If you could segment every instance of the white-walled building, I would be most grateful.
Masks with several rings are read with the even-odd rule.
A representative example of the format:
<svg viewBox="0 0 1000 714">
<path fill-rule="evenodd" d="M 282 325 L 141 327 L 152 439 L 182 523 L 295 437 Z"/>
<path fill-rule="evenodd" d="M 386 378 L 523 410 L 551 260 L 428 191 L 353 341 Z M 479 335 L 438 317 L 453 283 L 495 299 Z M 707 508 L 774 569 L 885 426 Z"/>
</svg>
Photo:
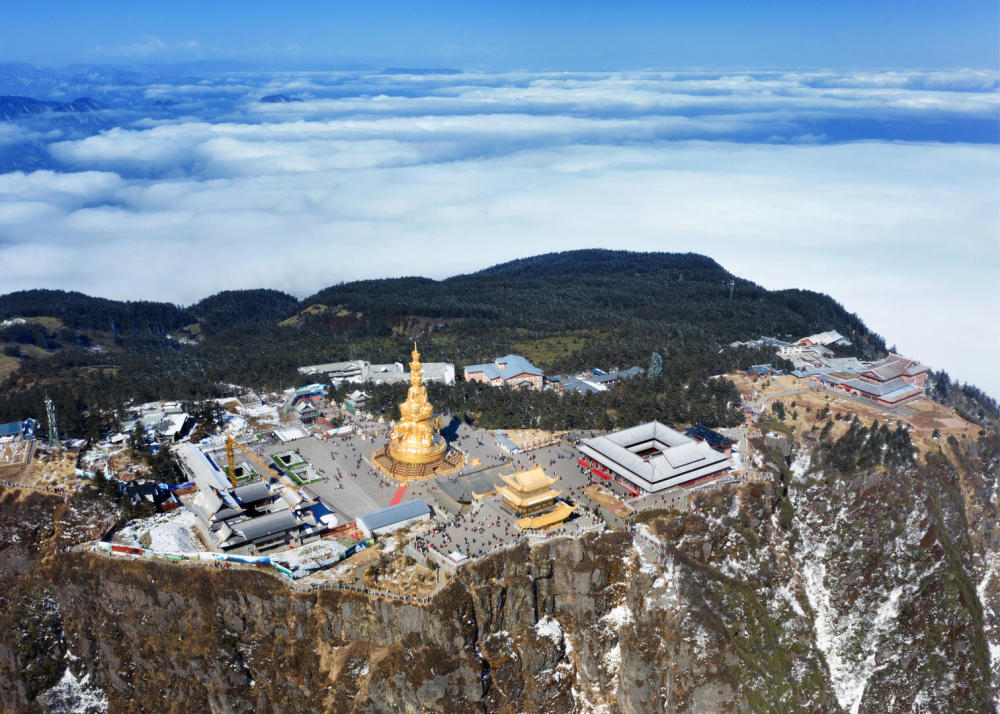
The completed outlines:
<svg viewBox="0 0 1000 714">
<path fill-rule="evenodd" d="M 579 450 L 613 475 L 630 483 L 647 493 L 658 491 L 730 471 L 732 464 L 730 457 L 711 448 L 707 443 L 693 439 L 656 421 L 653 421 L 603 436 L 582 440 L 578 446 Z"/>
<path fill-rule="evenodd" d="M 380 364 L 372 364 L 363 360 L 348 361 L 313 365 L 298 368 L 299 374 L 310 375 L 325 375 L 333 385 L 339 385 L 345 382 L 355 384 L 370 382 L 377 384 L 407 382 L 411 376 L 402 363 Z M 424 383 L 440 383 L 448 385 L 455 383 L 455 364 L 430 362 L 422 364 L 422 374 Z"/>
</svg>

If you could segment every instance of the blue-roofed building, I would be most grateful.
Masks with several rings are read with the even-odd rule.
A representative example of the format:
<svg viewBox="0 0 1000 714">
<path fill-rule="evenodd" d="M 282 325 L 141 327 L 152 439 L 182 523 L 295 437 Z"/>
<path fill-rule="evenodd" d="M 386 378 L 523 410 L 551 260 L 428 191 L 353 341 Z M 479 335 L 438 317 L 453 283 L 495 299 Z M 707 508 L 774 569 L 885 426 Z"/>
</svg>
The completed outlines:
<svg viewBox="0 0 1000 714">
<path fill-rule="evenodd" d="M 565 393 L 570 393 L 589 394 L 607 390 L 607 387 L 591 379 L 583 379 L 570 375 L 560 375 L 557 380 L 553 378 L 555 384 L 553 388 Z"/>
<path fill-rule="evenodd" d="M 822 383 L 832 388 L 842 390 L 855 396 L 863 398 L 881 406 L 892 407 L 923 397 L 924 391 L 921 387 L 911 384 L 901 377 L 896 378 L 883 383 L 873 383 L 857 378 L 844 378 L 831 374 L 820 374 L 813 377 Z"/>
<path fill-rule="evenodd" d="M 702 441 L 721 453 L 729 453 L 735 441 L 705 426 L 699 422 L 688 428 L 685 432 L 686 435 L 698 441 Z"/>
<path fill-rule="evenodd" d="M 20 438 L 22 431 L 22 422 L 18 421 L 4 424 L 0 424 L 0 437 L 4 437 L 15 436 Z"/>
<path fill-rule="evenodd" d="M 36 427 L 37 429 L 37 421 L 33 419 L 0 424 L 0 438 L 9 437 L 13 437 L 17 440 L 22 438 L 27 439 L 34 438 Z"/>
<path fill-rule="evenodd" d="M 497 358 L 491 363 L 465 366 L 464 371 L 464 377 L 466 381 L 476 381 L 498 386 L 503 385 L 541 389 L 544 381 L 544 373 L 522 356 L 511 354 Z"/>
<path fill-rule="evenodd" d="M 762 365 L 754 365 L 745 371 L 747 375 L 755 380 L 761 377 L 766 377 L 770 376 L 775 372 L 771 364 L 764 364 Z"/>
<path fill-rule="evenodd" d="M 416 499 L 368 513 L 358 517 L 356 521 L 358 527 L 364 534 L 368 538 L 392 532 L 418 522 L 429 520 L 431 516 L 431 508 L 421 499 Z"/>
<path fill-rule="evenodd" d="M 171 497 L 169 489 L 166 485 L 148 481 L 133 481 L 128 482 L 125 486 L 125 493 L 130 499 L 133 505 L 137 505 L 145 501 L 154 505 L 159 508 L 164 502 L 168 501 Z"/>
<path fill-rule="evenodd" d="M 592 368 L 578 375 L 557 375 L 546 378 L 549 383 L 546 387 L 564 393 L 577 393 L 586 395 L 605 391 L 613 387 L 621 381 L 635 378 L 644 374 L 644 369 L 637 366 L 627 369 L 608 372 L 596 368 Z"/>
<path fill-rule="evenodd" d="M 289 390 L 292 393 L 290 403 L 290 407 L 294 407 L 304 400 L 326 399 L 328 395 L 325 384 L 320 383 L 316 383 Z"/>
</svg>

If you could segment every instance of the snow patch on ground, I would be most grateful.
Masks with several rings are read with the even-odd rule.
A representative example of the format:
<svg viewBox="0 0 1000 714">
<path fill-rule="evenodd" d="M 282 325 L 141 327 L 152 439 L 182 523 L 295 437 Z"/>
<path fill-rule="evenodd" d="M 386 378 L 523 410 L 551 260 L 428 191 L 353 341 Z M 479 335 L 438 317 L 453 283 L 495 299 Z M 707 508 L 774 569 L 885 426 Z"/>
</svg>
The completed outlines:
<svg viewBox="0 0 1000 714">
<path fill-rule="evenodd" d="M 826 569 L 827 545 L 821 534 L 830 534 L 830 529 L 822 529 L 815 533 L 806 522 L 800 530 L 803 541 L 802 552 L 809 555 L 800 565 L 805 593 L 811 607 L 815 614 L 814 625 L 817 646 L 827 662 L 835 695 L 841 707 L 855 714 L 859 707 L 869 673 L 862 673 L 857 666 L 843 656 L 853 631 L 833 605 L 833 596 L 826 584 Z M 793 483 L 802 482 L 811 462 L 808 452 L 804 450 L 792 462 Z M 793 498 L 799 491 L 795 489 L 788 495 Z M 805 504 L 795 505 L 804 508 Z"/>
<path fill-rule="evenodd" d="M 273 560 L 279 561 L 287 564 L 291 570 L 299 566 L 304 566 L 337 557 L 348 549 L 333 539 L 322 539 L 293 549 L 279 552 L 271 556 Z"/>
<path fill-rule="evenodd" d="M 854 714 L 859 711 L 867 683 L 875 670 L 877 652 L 897 618 L 901 601 L 918 589 L 921 581 L 930 571 L 915 573 L 910 569 L 904 570 L 902 565 L 908 558 L 908 552 L 919 544 L 924 530 L 919 526 L 927 515 L 918 505 L 908 516 L 902 532 L 892 545 L 893 560 L 901 565 L 880 575 L 889 591 L 882 590 L 884 600 L 866 597 L 849 607 L 840 602 L 838 594 L 831 590 L 826 563 L 831 556 L 829 545 L 838 543 L 838 524 L 851 516 L 844 507 L 840 509 L 833 524 L 827 524 L 806 516 L 798 529 L 802 539 L 800 566 L 805 594 L 815 615 L 814 626 L 817 646 L 827 663 L 834 692 L 841 707 Z M 809 466 L 808 453 L 796 458 L 792 465 L 793 481 L 798 487 L 791 489 L 789 494 L 796 506 L 796 513 L 809 513 L 807 490 L 801 486 Z"/>
<path fill-rule="evenodd" d="M 604 694 L 592 681 L 581 676 L 580 667 L 576 666 L 574 670 L 575 677 L 574 682 L 571 686 L 571 692 L 574 702 L 574 711 L 580 714 L 611 714 L 611 709 L 606 701 L 601 701 Z M 567 634 L 564 638 L 565 651 L 568 660 L 574 649 L 571 639 Z"/>
<path fill-rule="evenodd" d="M 734 493 L 728 514 L 729 518 L 736 518 L 739 514 L 740 509 L 739 498 L 739 493 Z"/>
<path fill-rule="evenodd" d="M 571 693 L 575 704 L 577 708 L 576 711 L 580 714 L 610 714 L 610 709 L 606 704 L 600 703 L 595 704 L 589 700 L 583 692 L 574 685 L 571 688 Z"/>
<path fill-rule="evenodd" d="M 99 688 L 88 685 L 89 673 L 80 678 L 74 675 L 71 669 L 67 667 L 62 677 L 58 683 L 39 697 L 39 701 L 49 714 L 95 714 L 107 712 L 110 704 L 106 696 Z"/>
<path fill-rule="evenodd" d="M 776 589 L 776 594 L 785 599 L 796 613 L 801 617 L 805 617 L 806 614 L 795 596 L 787 586 L 782 585 Z"/>
<path fill-rule="evenodd" d="M 831 605 L 832 595 L 825 585 L 826 568 L 822 561 L 826 554 L 826 544 L 807 543 L 806 551 L 811 553 L 809 560 L 801 565 L 805 592 L 815 615 L 814 625 L 817 646 L 827 662 L 835 694 L 841 707 L 855 713 L 861 700 L 867 678 L 859 673 L 840 655 L 846 645 L 846 635 L 851 634 L 846 628 L 838 632 L 839 615 Z"/>
<path fill-rule="evenodd" d="M 1000 577 L 1000 553 L 988 553 L 987 556 L 985 572 L 984 576 L 977 586 L 977 594 L 984 612 L 992 613 L 996 605 L 988 594 L 989 583 Z M 989 627 L 985 627 L 984 631 L 987 641 L 991 665 L 991 671 L 995 673 L 1000 672 L 1000 642 L 997 638 L 999 633 L 995 632 Z M 1000 709 L 1000 687 L 996 691 L 995 705 Z"/>
<path fill-rule="evenodd" d="M 633 538 L 631 543 L 634 551 L 638 554 L 640 562 L 640 567 L 639 572 L 655 577 L 659 575 L 659 570 L 655 560 L 648 557 L 645 550 L 653 548 L 647 544 L 640 538 Z"/>
<path fill-rule="evenodd" d="M 248 429 L 248 423 L 246 419 L 241 416 L 233 415 L 226 420 L 226 428 L 225 426 L 226 434 L 235 438 Z"/>
<path fill-rule="evenodd" d="M 617 674 L 621 666 L 621 647 L 620 643 L 616 643 L 616 645 L 610 650 L 603 655 L 603 662 L 608 671 Z"/>
<path fill-rule="evenodd" d="M 634 618 L 632 612 L 628 606 L 624 604 L 620 604 L 614 608 L 600 619 L 607 622 L 618 629 L 625 625 L 633 622 Z"/>
<path fill-rule="evenodd" d="M 796 456 L 790 466 L 793 482 L 802 482 L 811 464 L 811 457 L 808 451 L 802 449 Z"/>
<path fill-rule="evenodd" d="M 123 544 L 144 547 L 157 552 L 176 553 L 184 553 L 204 551 L 194 531 L 196 520 L 195 514 L 181 507 L 169 513 L 156 515 L 149 518 L 132 521 L 116 535 L 115 540 Z M 142 545 L 143 536 L 148 533 L 149 537 L 149 546 Z"/>
<path fill-rule="evenodd" d="M 696 653 L 699 655 L 703 655 L 708 652 L 710 646 L 712 641 L 712 636 L 703 626 L 698 625 L 694 635 L 695 643 L 697 647 Z"/>
<path fill-rule="evenodd" d="M 647 524 L 643 523 L 640 523 L 635 526 L 637 532 L 646 538 L 658 544 L 663 545 L 663 542 L 654 534 L 650 530 Z"/>
<path fill-rule="evenodd" d="M 547 615 L 535 623 L 535 631 L 538 637 L 549 637 L 554 643 L 559 644 L 563 641 L 563 631 L 558 621 L 551 616 Z"/>
</svg>

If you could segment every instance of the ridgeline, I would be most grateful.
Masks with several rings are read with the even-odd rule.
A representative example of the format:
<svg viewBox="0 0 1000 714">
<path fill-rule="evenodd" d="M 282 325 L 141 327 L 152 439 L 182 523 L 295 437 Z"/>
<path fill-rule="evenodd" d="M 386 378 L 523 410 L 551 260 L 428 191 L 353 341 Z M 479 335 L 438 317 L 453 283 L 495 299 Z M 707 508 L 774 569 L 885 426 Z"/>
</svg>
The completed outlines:
<svg viewBox="0 0 1000 714">
<path fill-rule="evenodd" d="M 722 425 L 734 420 L 731 390 L 708 377 L 762 361 L 776 362 L 771 352 L 722 346 L 762 335 L 797 336 L 835 328 L 854 343 L 841 353 L 871 359 L 885 354 L 885 342 L 829 296 L 805 290 L 770 291 L 728 272 L 703 255 L 595 250 L 580 250 L 525 258 L 439 281 L 418 277 L 358 281 L 331 286 L 302 301 L 276 290 L 223 291 L 187 307 L 148 301 L 116 301 L 56 290 L 29 290 L 0 296 L 0 320 L 22 318 L 27 322 L 0 327 L 0 421 L 42 416 L 43 393 L 52 394 L 66 434 L 98 436 L 109 411 L 127 400 L 192 399 L 222 395 L 230 384 L 266 389 L 286 388 L 300 381 L 297 366 L 356 357 L 374 362 L 396 361 L 407 353 L 410 339 L 419 338 L 426 360 L 469 364 L 512 352 L 525 355 L 548 373 L 649 364 L 653 351 L 663 355 L 663 377 L 584 399 L 489 390 L 467 385 L 434 396 L 435 403 L 484 426 L 555 426 L 562 423 L 603 428 L 650 418 L 690 421 L 703 418 Z M 996 404 L 978 390 L 946 382 L 945 392 L 979 422 L 996 419 Z M 397 390 L 386 388 L 374 395 L 378 403 L 393 404 Z"/>
</svg>

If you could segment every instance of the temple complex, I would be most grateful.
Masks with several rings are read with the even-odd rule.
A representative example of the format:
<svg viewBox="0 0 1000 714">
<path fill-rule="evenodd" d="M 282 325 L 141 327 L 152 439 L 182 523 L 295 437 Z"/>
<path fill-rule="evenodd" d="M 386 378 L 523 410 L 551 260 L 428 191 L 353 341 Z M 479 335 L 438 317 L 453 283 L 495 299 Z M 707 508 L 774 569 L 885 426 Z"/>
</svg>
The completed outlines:
<svg viewBox="0 0 1000 714">
<path fill-rule="evenodd" d="M 400 404 L 400 418 L 393 430 L 387 445 L 372 454 L 372 462 L 385 473 L 400 481 L 420 480 L 457 469 L 464 463 L 465 456 L 459 451 L 450 447 L 440 433 L 440 417 L 433 416 L 433 408 L 427 398 L 426 389 L 422 383 L 420 355 L 415 342 L 410 367 L 410 385 L 406 400 Z"/>
<path fill-rule="evenodd" d="M 556 498 L 561 492 L 550 488 L 559 479 L 547 476 L 540 465 L 530 470 L 517 473 L 511 476 L 500 476 L 505 485 L 496 487 L 496 492 L 501 496 L 503 508 L 521 517 L 516 523 L 521 529 L 534 528 L 545 528 L 557 525 L 565 521 L 576 508 L 561 501 L 557 503 Z"/>
</svg>

